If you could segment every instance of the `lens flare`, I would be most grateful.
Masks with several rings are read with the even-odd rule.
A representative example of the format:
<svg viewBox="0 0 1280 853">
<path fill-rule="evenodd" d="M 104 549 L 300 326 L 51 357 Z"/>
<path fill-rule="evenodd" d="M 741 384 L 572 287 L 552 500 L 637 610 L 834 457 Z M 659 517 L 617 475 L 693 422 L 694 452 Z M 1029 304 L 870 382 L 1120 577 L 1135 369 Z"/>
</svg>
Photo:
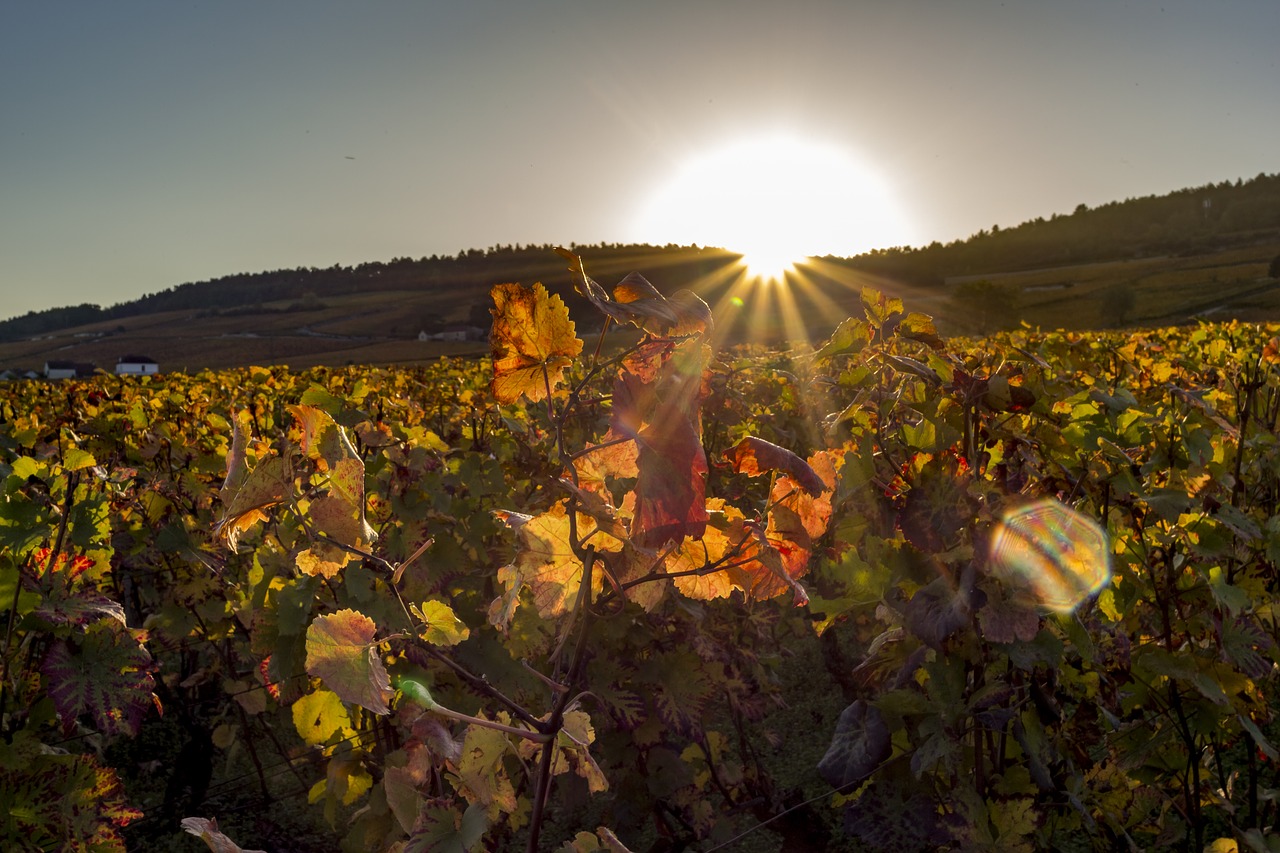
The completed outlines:
<svg viewBox="0 0 1280 853">
<path fill-rule="evenodd" d="M 1108 584 L 1111 578 L 1109 546 L 1105 532 L 1091 519 L 1053 500 L 1044 500 L 1007 512 L 996 528 L 991 543 L 991 563 L 997 575 L 1029 592 L 1043 606 L 1061 613 L 1068 613 Z"/>
</svg>

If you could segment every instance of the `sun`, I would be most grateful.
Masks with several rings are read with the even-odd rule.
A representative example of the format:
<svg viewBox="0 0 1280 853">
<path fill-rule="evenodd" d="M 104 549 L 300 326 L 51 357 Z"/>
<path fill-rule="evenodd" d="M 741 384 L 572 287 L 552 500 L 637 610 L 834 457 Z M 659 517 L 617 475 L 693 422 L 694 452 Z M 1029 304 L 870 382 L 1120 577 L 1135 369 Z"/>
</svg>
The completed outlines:
<svg viewBox="0 0 1280 853">
<path fill-rule="evenodd" d="M 717 246 L 742 254 L 750 275 L 764 280 L 781 279 L 794 265 L 809 257 L 823 255 L 851 256 L 873 249 L 910 244 L 912 231 L 885 179 L 852 152 L 832 144 L 790 135 L 768 135 L 741 139 L 710 149 L 685 161 L 668 182 L 659 188 L 640 211 L 635 229 L 640 241 L 658 244 L 675 243 Z"/>
</svg>

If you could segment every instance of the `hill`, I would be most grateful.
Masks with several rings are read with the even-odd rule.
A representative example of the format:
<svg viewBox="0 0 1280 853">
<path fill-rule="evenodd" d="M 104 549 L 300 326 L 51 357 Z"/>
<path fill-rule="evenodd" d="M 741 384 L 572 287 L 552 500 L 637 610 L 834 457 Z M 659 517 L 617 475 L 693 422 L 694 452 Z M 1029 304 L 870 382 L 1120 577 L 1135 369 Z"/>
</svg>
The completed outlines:
<svg viewBox="0 0 1280 853">
<path fill-rule="evenodd" d="M 765 287 L 746 280 L 736 254 L 717 248 L 609 244 L 577 247 L 593 276 L 606 285 L 637 269 L 665 293 L 689 287 L 718 309 L 724 341 L 818 338 L 855 308 L 864 284 L 905 297 L 912 308 L 933 313 L 944 333 L 979 333 L 1024 322 L 1043 327 L 1085 328 L 1172 324 L 1198 317 L 1257 319 L 1280 317 L 1273 261 L 1280 255 L 1280 175 L 1260 175 L 1248 181 L 1225 182 L 1038 218 L 1013 227 L 985 229 L 965 239 L 917 248 L 895 247 L 849 258 L 814 258 L 788 277 L 788 287 Z M 178 286 L 109 307 L 82 305 L 35 312 L 0 322 L 0 367 L 40 368 L 46 360 L 61 359 L 96 363 L 109 369 L 120 353 L 145 353 L 161 362 L 164 370 L 230 366 L 251 363 L 326 364 L 412 362 L 448 353 L 487 351 L 483 341 L 419 341 L 419 336 L 488 326 L 488 288 L 501 281 L 542 282 L 565 297 L 574 316 L 591 327 L 599 318 L 576 296 L 563 260 L 548 246 L 498 246 L 447 256 L 237 274 Z"/>
</svg>

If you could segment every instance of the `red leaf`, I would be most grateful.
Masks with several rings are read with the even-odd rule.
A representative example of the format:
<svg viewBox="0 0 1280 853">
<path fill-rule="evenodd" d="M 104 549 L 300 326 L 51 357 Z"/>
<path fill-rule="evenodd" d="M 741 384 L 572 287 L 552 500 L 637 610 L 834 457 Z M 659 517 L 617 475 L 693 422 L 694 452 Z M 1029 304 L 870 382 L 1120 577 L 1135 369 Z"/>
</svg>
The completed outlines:
<svg viewBox="0 0 1280 853">
<path fill-rule="evenodd" d="M 694 426 L 677 410 L 647 426 L 638 437 L 639 448 L 636 509 L 637 545 L 655 547 L 670 541 L 680 542 L 687 537 L 697 538 L 703 536 L 708 518 L 705 506 L 705 490 L 708 468 L 705 454 Z M 665 405 L 660 411 L 673 408 Z"/>
<path fill-rule="evenodd" d="M 701 537 L 706 527 L 705 488 L 707 461 L 701 442 L 700 405 L 703 393 L 702 374 L 709 351 L 704 345 L 690 341 L 674 346 L 644 346 L 627 360 L 614 382 L 610 435 L 636 438 L 637 464 L 636 502 L 631 531 L 634 541 L 642 547 L 656 547 L 668 541 L 682 542 L 687 536 Z"/>
</svg>

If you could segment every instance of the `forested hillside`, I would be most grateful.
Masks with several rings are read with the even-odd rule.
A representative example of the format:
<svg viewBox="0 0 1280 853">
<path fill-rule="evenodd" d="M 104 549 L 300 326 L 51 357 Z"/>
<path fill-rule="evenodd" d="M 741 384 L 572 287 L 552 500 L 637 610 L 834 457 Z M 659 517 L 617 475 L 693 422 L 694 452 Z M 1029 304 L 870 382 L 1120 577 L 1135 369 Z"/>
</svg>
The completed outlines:
<svg viewBox="0 0 1280 853">
<path fill-rule="evenodd" d="M 1280 234 L 1280 175 L 1261 174 L 1250 180 L 1228 181 L 1089 208 L 1082 204 L 1072 213 L 1040 217 L 1013 227 L 992 226 L 964 239 L 917 248 L 893 247 L 849 258 L 827 257 L 822 261 L 903 284 L 940 288 L 947 278 L 1153 256 L 1207 254 L 1274 239 Z M 30 313 L 0 322 L 0 341 L 11 341 L 89 324 L 178 310 L 218 313 L 303 311 L 326 299 L 373 293 L 426 289 L 454 294 L 455 313 L 480 304 L 490 285 L 505 281 L 541 281 L 551 284 L 569 284 L 568 274 L 550 246 L 498 245 L 485 250 L 471 249 L 458 254 L 373 261 L 353 266 L 310 267 L 228 275 L 213 280 L 187 283 L 109 307 L 85 304 Z M 664 292 L 691 287 L 732 263 L 738 256 L 721 248 L 606 244 L 582 248 L 603 281 L 642 268 Z M 588 306 L 568 299 L 573 316 L 583 316 Z M 476 320 L 487 324 L 487 309 L 481 307 Z"/>
</svg>

